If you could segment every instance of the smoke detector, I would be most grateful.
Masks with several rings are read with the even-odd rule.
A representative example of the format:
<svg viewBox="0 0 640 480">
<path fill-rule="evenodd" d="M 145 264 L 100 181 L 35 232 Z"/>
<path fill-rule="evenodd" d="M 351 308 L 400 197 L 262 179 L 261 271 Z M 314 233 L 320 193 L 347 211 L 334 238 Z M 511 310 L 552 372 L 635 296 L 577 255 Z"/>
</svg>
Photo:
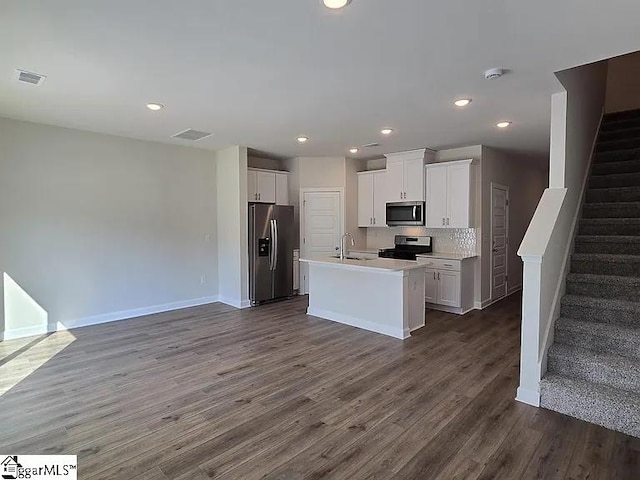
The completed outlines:
<svg viewBox="0 0 640 480">
<path fill-rule="evenodd" d="M 199 131 L 192 129 L 188 129 L 173 135 L 172 137 L 187 140 L 193 141 L 197 141 L 212 135 L 212 133 L 205 132 Z"/>
<path fill-rule="evenodd" d="M 487 70 L 484 72 L 485 78 L 489 80 L 494 79 L 500 78 L 504 73 L 504 70 L 501 68 L 494 68 Z"/>
<path fill-rule="evenodd" d="M 46 80 L 46 76 L 32 72 L 27 71 L 19 69 L 16 69 L 16 77 L 18 81 L 29 84 L 39 86 Z"/>
</svg>

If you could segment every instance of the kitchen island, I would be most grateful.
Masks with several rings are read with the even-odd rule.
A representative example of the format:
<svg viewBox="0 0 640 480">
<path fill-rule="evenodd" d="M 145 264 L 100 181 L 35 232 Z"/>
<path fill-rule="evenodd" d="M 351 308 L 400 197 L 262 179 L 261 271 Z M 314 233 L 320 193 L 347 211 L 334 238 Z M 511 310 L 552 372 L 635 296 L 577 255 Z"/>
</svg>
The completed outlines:
<svg viewBox="0 0 640 480">
<path fill-rule="evenodd" d="M 367 259 L 343 259 L 328 257 L 299 259 L 309 265 L 309 306 L 307 311 L 309 315 L 349 325 L 400 339 L 407 339 L 411 332 L 425 325 L 425 266 L 413 261 L 409 261 L 383 258 Z"/>
</svg>

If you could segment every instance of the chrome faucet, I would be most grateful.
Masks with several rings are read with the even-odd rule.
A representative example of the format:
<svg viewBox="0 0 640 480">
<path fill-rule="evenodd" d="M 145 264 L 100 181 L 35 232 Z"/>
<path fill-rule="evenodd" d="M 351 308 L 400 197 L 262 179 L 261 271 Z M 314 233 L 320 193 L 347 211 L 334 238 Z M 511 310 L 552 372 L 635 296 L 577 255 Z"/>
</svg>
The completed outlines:
<svg viewBox="0 0 640 480">
<path fill-rule="evenodd" d="M 355 242 L 353 237 L 350 233 L 346 233 L 342 235 L 340 243 L 340 260 L 344 260 L 344 240 L 347 236 L 351 238 L 351 246 L 355 246 Z"/>
</svg>

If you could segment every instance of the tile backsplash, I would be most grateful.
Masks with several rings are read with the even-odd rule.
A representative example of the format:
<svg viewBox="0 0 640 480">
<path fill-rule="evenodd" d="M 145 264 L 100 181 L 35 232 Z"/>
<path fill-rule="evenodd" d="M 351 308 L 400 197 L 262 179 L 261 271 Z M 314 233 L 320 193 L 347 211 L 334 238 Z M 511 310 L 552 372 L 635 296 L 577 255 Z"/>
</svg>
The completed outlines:
<svg viewBox="0 0 640 480">
<path fill-rule="evenodd" d="M 432 229 L 421 227 L 393 227 L 389 228 L 367 228 L 367 249 L 375 249 L 394 246 L 394 235 L 429 236 L 433 237 L 433 250 L 437 252 L 441 252 L 463 254 L 476 254 L 478 233 L 476 228 L 456 229 Z"/>
</svg>

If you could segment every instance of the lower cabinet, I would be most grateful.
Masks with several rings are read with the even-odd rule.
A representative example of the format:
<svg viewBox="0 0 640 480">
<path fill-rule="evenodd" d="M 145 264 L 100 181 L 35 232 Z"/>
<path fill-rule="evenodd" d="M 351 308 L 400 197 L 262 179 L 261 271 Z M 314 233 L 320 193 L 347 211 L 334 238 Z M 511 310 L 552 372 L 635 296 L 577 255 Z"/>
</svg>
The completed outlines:
<svg viewBox="0 0 640 480">
<path fill-rule="evenodd" d="M 475 258 L 459 260 L 436 259 L 436 258 L 418 256 L 418 262 L 427 266 L 425 270 L 425 302 L 431 308 L 444 310 L 453 313 L 462 314 L 472 310 L 474 301 L 474 270 Z"/>
<path fill-rule="evenodd" d="M 454 307 L 461 307 L 461 295 L 460 272 L 454 272 L 443 270 L 427 269 L 425 279 L 426 283 L 425 296 L 425 302 Z"/>
</svg>

